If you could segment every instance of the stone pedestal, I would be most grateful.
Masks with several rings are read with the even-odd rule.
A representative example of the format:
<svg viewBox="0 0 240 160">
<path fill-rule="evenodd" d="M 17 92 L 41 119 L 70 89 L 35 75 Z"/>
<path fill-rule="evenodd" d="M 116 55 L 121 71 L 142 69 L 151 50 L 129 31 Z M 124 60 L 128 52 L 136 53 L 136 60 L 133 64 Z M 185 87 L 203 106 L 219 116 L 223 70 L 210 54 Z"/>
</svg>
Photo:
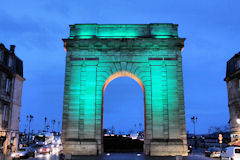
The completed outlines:
<svg viewBox="0 0 240 160">
<path fill-rule="evenodd" d="M 98 149 L 97 149 L 98 147 L 96 143 L 97 142 L 82 142 L 72 141 L 68 141 L 64 143 L 64 153 L 74 155 L 96 155 L 100 154 L 98 153 Z"/>
<path fill-rule="evenodd" d="M 178 156 L 176 155 L 187 156 L 188 154 L 186 152 L 187 147 L 186 144 L 184 144 L 182 140 L 178 139 L 174 140 L 173 139 L 171 140 L 158 140 L 151 142 L 150 156 Z"/>
</svg>

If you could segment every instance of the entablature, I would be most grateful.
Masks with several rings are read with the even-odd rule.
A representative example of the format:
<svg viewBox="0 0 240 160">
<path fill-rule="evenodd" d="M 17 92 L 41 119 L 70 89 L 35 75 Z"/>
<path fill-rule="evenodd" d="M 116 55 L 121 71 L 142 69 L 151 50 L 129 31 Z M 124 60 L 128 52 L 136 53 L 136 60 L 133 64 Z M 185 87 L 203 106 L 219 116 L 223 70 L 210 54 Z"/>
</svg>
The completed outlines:
<svg viewBox="0 0 240 160">
<path fill-rule="evenodd" d="M 63 39 L 64 43 L 64 48 L 65 46 L 66 51 L 77 50 L 101 50 L 99 51 L 108 50 L 125 50 L 123 49 L 132 50 L 139 50 L 158 49 L 167 49 L 180 50 L 184 47 L 184 43 L 185 39 L 183 38 L 166 38 L 162 39 L 150 38 L 140 38 L 126 39 L 122 38 L 120 39 L 106 39 L 94 38 L 92 39 Z"/>
</svg>

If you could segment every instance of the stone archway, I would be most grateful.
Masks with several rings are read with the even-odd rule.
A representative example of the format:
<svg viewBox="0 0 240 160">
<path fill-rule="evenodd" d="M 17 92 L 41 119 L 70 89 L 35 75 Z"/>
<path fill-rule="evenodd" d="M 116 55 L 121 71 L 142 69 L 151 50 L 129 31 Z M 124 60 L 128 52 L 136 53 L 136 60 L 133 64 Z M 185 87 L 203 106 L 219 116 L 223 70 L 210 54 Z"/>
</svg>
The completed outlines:
<svg viewBox="0 0 240 160">
<path fill-rule="evenodd" d="M 105 90 L 109 83 L 116 79 L 120 77 L 126 77 L 130 78 L 136 82 L 141 88 L 143 93 L 143 101 L 144 117 L 144 129 L 145 127 L 145 123 L 146 125 L 145 118 L 145 90 L 144 85 L 141 80 L 137 76 L 132 73 L 128 71 L 122 70 L 123 71 L 119 71 L 113 74 L 109 77 L 108 77 L 103 86 L 102 99 L 102 129 L 103 129 L 104 111 L 104 103 L 105 105 L 104 100 L 105 102 L 104 97 Z M 102 131 L 102 139 L 103 137 L 103 130 Z M 145 146 L 144 148 L 146 148 Z"/>
<path fill-rule="evenodd" d="M 154 156 L 164 156 L 187 155 L 187 146 L 185 124 L 185 118 L 183 88 L 181 50 L 184 44 L 184 39 L 178 37 L 177 30 L 177 25 L 171 24 L 114 25 L 82 24 L 70 25 L 70 37 L 63 40 L 67 52 L 66 61 L 65 84 L 63 114 L 63 124 L 62 137 L 64 152 L 76 155 L 96 155 L 102 153 L 102 97 L 105 86 L 114 78 L 123 75 L 133 78 L 139 82 L 144 90 L 145 104 L 145 131 L 144 154 Z"/>
</svg>

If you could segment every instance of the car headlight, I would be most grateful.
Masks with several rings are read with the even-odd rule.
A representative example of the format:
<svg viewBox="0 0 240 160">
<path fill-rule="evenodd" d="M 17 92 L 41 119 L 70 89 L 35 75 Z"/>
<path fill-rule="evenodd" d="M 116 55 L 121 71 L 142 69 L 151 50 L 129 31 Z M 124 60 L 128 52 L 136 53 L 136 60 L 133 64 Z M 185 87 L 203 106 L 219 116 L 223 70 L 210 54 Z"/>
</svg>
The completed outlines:
<svg viewBox="0 0 240 160">
<path fill-rule="evenodd" d="M 12 152 L 11 157 L 15 157 L 16 155 L 17 154 L 13 153 Z"/>
<path fill-rule="evenodd" d="M 47 151 L 50 151 L 49 147 L 48 149 L 47 147 Z"/>
<path fill-rule="evenodd" d="M 21 156 L 24 156 L 24 154 L 22 153 L 18 154 Z"/>
</svg>

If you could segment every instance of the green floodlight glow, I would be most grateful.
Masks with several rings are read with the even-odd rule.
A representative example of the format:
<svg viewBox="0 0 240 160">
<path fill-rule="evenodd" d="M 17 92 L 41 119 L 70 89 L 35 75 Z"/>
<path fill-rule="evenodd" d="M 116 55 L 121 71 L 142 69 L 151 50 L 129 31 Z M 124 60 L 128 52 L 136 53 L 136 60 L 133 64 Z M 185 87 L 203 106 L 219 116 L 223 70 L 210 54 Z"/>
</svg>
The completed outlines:
<svg viewBox="0 0 240 160">
<path fill-rule="evenodd" d="M 136 25 L 132 24 L 128 25 L 118 25 L 80 24 L 70 25 L 70 37 L 64 40 L 64 45 L 67 52 L 66 61 L 65 83 L 64 96 L 63 119 L 63 132 L 62 137 L 65 153 L 70 153 L 74 155 L 94 155 L 103 153 L 102 134 L 103 98 L 105 87 L 114 79 L 118 77 L 129 77 L 137 81 L 143 89 L 144 95 L 144 125 L 145 130 L 144 153 L 147 155 L 157 156 L 176 155 L 187 155 L 187 146 L 185 124 L 185 118 L 183 88 L 181 48 L 183 48 L 184 39 L 178 38 L 177 25 L 171 24 L 144 24 Z"/>
<path fill-rule="evenodd" d="M 141 25 L 131 24 L 125 25 L 127 24 L 117 25 L 106 25 L 100 24 L 102 25 L 94 24 L 78 24 L 76 25 L 71 25 L 70 35 L 70 39 L 71 37 L 75 37 L 81 39 L 89 39 L 97 37 L 102 38 L 131 38 L 144 37 L 165 38 L 178 37 L 177 32 L 177 26 L 173 24 L 155 24 Z"/>
</svg>

